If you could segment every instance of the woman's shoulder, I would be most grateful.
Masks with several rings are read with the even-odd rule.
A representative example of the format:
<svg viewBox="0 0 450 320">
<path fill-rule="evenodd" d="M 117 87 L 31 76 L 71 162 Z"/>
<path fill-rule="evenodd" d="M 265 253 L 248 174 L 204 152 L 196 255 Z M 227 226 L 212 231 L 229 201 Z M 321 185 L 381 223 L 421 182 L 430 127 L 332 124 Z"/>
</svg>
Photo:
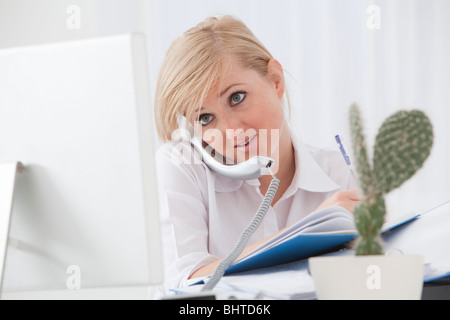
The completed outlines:
<svg viewBox="0 0 450 320">
<path fill-rule="evenodd" d="M 170 141 L 160 145 L 156 152 L 156 158 L 159 160 L 175 162 L 175 163 L 180 164 L 190 165 L 195 164 L 203 164 L 200 157 L 191 144 L 187 141 L 181 140 L 183 141 Z"/>
<path fill-rule="evenodd" d="M 156 162 L 157 170 L 163 171 L 169 171 L 173 175 L 181 172 L 185 175 L 187 174 L 203 186 L 210 184 L 216 192 L 232 192 L 237 190 L 242 184 L 243 180 L 229 178 L 216 173 L 208 168 L 208 166 L 202 161 L 201 156 L 189 142 L 185 141 L 170 141 L 160 146 L 156 152 L 157 164 Z"/>
<path fill-rule="evenodd" d="M 205 179 L 207 169 L 200 156 L 188 141 L 170 141 L 160 145 L 156 152 L 156 170 L 163 172 L 170 172 L 172 175 L 178 172 L 187 174 L 196 180 L 204 181 Z"/>
<path fill-rule="evenodd" d="M 340 151 L 332 148 L 327 148 L 309 145 L 303 145 L 314 160 L 321 168 L 333 181 L 342 186 L 348 186 L 350 177 L 350 171 Z"/>
<path fill-rule="evenodd" d="M 327 173 L 333 172 L 338 168 L 342 168 L 346 166 L 342 155 L 338 149 L 327 147 L 329 148 L 310 144 L 302 139 L 301 138 L 297 131 L 290 127 L 290 130 L 292 141 L 296 150 L 301 153 L 305 152 Z"/>
<path fill-rule="evenodd" d="M 314 159 L 321 167 L 326 168 L 332 166 L 332 167 L 339 166 L 345 166 L 345 162 L 342 155 L 339 151 L 332 148 L 328 148 L 315 146 L 307 144 L 304 145 L 306 149 Z"/>
</svg>

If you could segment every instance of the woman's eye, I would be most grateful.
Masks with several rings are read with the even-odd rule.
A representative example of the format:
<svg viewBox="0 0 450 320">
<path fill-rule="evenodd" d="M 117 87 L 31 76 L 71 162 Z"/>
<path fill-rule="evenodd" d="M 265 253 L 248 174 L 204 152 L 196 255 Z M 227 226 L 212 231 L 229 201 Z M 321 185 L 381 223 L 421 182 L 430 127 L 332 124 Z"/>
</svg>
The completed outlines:
<svg viewBox="0 0 450 320">
<path fill-rule="evenodd" d="M 236 105 L 240 103 L 245 99 L 246 93 L 247 92 L 237 92 L 233 94 L 232 94 L 230 99 L 231 105 Z"/>
<path fill-rule="evenodd" d="M 211 114 L 203 114 L 199 117 L 199 121 L 202 126 L 206 126 L 208 124 L 212 121 L 213 117 Z"/>
</svg>

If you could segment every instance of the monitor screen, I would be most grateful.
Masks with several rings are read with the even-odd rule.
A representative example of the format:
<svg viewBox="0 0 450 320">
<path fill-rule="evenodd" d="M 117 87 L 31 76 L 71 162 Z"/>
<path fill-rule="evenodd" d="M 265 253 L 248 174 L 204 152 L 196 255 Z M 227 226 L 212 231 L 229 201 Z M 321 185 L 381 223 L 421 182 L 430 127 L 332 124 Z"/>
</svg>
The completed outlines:
<svg viewBox="0 0 450 320">
<path fill-rule="evenodd" d="M 0 162 L 20 161 L 26 169 L 17 175 L 3 278 L 3 291 L 26 290 L 65 289 L 130 285 L 157 284 L 162 282 L 162 266 L 158 204 L 154 163 L 155 130 L 152 115 L 145 40 L 142 35 L 129 34 L 111 37 L 0 50 Z"/>
</svg>

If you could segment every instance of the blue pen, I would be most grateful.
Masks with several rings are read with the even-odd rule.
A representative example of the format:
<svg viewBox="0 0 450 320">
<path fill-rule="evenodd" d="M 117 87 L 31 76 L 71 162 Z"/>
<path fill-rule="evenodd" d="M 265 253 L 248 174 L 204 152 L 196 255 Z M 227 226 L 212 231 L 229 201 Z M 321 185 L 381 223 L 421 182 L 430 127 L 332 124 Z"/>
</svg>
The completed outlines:
<svg viewBox="0 0 450 320">
<path fill-rule="evenodd" d="M 346 163 L 350 170 L 356 182 L 358 182 L 358 179 L 357 179 L 355 174 L 351 163 L 350 158 L 347 154 L 344 147 L 339 135 L 336 135 L 335 137 L 337 144 L 338 142 L 339 148 L 340 150 Z"/>
<path fill-rule="evenodd" d="M 347 165 L 350 166 L 351 166 L 351 162 L 350 159 L 345 150 L 339 135 L 336 135 L 335 137 L 336 141 L 338 144 L 341 152 Z"/>
</svg>

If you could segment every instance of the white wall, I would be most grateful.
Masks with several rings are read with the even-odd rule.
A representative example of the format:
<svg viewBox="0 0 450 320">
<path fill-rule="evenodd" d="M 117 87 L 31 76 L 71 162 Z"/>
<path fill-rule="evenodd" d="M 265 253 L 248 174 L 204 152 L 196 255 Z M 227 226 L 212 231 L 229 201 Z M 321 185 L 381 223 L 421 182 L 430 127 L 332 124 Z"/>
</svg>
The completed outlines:
<svg viewBox="0 0 450 320">
<path fill-rule="evenodd" d="M 400 190 L 389 196 L 390 215 L 398 215 L 410 210 L 422 211 L 450 199 L 450 131 L 448 127 L 450 95 L 450 1 L 444 0 L 318 0 L 134 0 L 0 0 L 0 47 L 59 41 L 134 31 L 144 32 L 148 40 L 151 79 L 154 87 L 160 65 L 171 42 L 186 30 L 210 15 L 231 14 L 241 18 L 255 33 L 283 65 L 288 74 L 289 87 L 293 110 L 292 122 L 306 141 L 320 146 L 335 147 L 333 138 L 336 133 L 346 134 L 348 106 L 354 101 L 360 103 L 366 120 L 369 145 L 373 145 L 376 130 L 387 116 L 401 108 L 422 108 L 433 121 L 436 137 L 432 155 L 422 170 Z M 66 25 L 69 15 L 66 11 L 70 4 L 78 5 L 81 10 L 81 29 L 69 30 Z M 371 5 L 379 9 L 378 21 L 370 19 L 374 17 Z"/>
<path fill-rule="evenodd" d="M 43 43 L 64 41 L 110 35 L 135 31 L 143 32 L 145 13 L 141 8 L 143 1 L 139 0 L 128 1 L 124 0 L 0 0 L 0 48 L 29 45 Z M 79 20 L 80 24 L 72 23 Z M 74 5 L 75 11 L 71 9 Z"/>
</svg>

